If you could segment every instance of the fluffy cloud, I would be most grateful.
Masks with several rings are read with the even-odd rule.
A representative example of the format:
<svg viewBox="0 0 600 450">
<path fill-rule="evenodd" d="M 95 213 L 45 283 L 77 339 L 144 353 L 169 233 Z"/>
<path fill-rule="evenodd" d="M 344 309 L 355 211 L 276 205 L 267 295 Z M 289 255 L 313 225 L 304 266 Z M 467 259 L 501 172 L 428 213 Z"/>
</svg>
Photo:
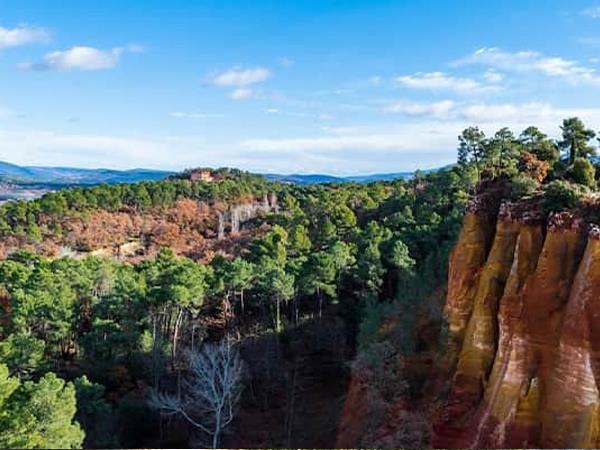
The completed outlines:
<svg viewBox="0 0 600 450">
<path fill-rule="evenodd" d="M 449 112 L 447 120 L 437 120 L 430 118 L 408 123 L 369 125 L 350 128 L 327 128 L 327 135 L 280 138 L 258 138 L 245 140 L 240 143 L 241 147 L 249 150 L 273 154 L 286 154 L 292 158 L 303 158 L 306 153 L 316 153 L 324 156 L 341 154 L 345 152 L 360 152 L 363 164 L 370 164 L 370 160 L 377 160 L 381 170 L 386 170 L 390 163 L 382 155 L 387 155 L 407 164 L 407 155 L 411 155 L 420 165 L 424 152 L 435 152 L 444 159 L 438 159 L 438 166 L 455 160 L 456 137 L 460 131 L 470 125 L 477 124 L 489 135 L 506 125 L 517 133 L 531 125 L 535 125 L 551 136 L 556 137 L 560 135 L 559 125 L 564 117 L 580 116 L 586 123 L 600 123 L 600 108 L 556 108 L 549 104 L 532 102 L 520 104 L 505 103 L 497 104 L 474 103 L 470 104 L 458 104 Z M 341 160 L 339 164 L 343 166 L 350 163 Z"/>
<path fill-rule="evenodd" d="M 457 117 L 463 119 L 473 122 L 489 123 L 491 122 L 514 121 L 514 117 L 518 117 L 520 121 L 528 121 L 532 123 L 536 121 L 541 122 L 550 117 L 554 117 L 558 120 L 560 120 L 555 110 L 548 103 L 532 102 L 520 104 L 507 103 L 495 104 L 487 104 L 481 103 L 465 105 L 455 112 Z"/>
<path fill-rule="evenodd" d="M 218 156 L 223 153 L 227 159 L 227 149 L 215 152 L 207 146 L 205 139 L 201 137 L 179 138 L 151 136 L 123 136 L 96 134 L 68 133 L 30 129 L 9 130 L 0 128 L 0 154 L 10 158 L 11 162 L 26 165 L 38 165 L 42 162 L 51 162 L 56 165 L 76 167 L 97 167 L 101 164 L 108 168 L 134 168 L 142 165 L 149 168 L 174 169 L 196 166 L 201 162 L 211 165 L 219 166 Z"/>
<path fill-rule="evenodd" d="M 400 101 L 392 104 L 385 108 L 386 112 L 418 117 L 424 116 L 444 118 L 449 116 L 448 115 L 453 111 L 456 106 L 456 102 L 449 100 L 445 100 L 437 102 L 422 102 Z"/>
<path fill-rule="evenodd" d="M 532 51 L 507 52 L 497 48 L 481 48 L 470 55 L 455 62 L 455 66 L 476 65 L 481 65 L 510 72 L 531 73 L 538 73 L 550 77 L 559 78 L 573 84 L 600 84 L 600 78 L 595 69 L 583 66 L 577 62 L 559 57 L 548 57 L 539 52 Z"/>
<path fill-rule="evenodd" d="M 56 51 L 46 54 L 40 62 L 22 64 L 21 68 L 26 69 L 44 71 L 59 71 L 78 70 L 85 71 L 100 70 L 114 68 L 119 62 L 121 56 L 126 49 L 120 47 L 109 50 L 100 50 L 93 47 L 82 46 L 78 46 L 64 51 Z"/>
<path fill-rule="evenodd" d="M 456 155 L 457 135 L 467 126 L 477 124 L 488 136 L 506 125 L 517 133 L 530 125 L 535 125 L 552 137 L 560 136 L 559 124 L 564 117 L 579 116 L 586 124 L 600 123 L 600 108 L 560 108 L 544 103 L 504 104 L 457 104 L 451 117 L 445 120 L 424 117 L 418 120 L 407 122 L 378 121 L 370 124 L 334 127 L 323 127 L 323 131 L 312 134 L 284 136 L 277 129 L 267 136 L 248 135 L 246 139 L 218 143 L 208 142 L 201 136 L 180 137 L 142 136 L 116 136 L 63 133 L 20 129 L 11 131 L 0 129 L 0 155 L 9 156 L 14 163 L 34 165 L 44 161 L 51 161 L 57 165 L 96 167 L 99 161 L 106 161 L 110 167 L 138 167 L 143 160 L 143 166 L 167 169 L 179 169 L 196 166 L 232 166 L 254 171 L 287 173 L 300 172 L 357 173 L 395 171 L 418 168 L 438 167 L 455 161 Z"/>
<path fill-rule="evenodd" d="M 16 28 L 9 29 L 0 26 L 0 49 L 4 48 L 20 46 L 35 43 L 45 42 L 49 40 L 49 34 L 44 28 L 32 27 L 24 25 L 21 25 Z"/>
<path fill-rule="evenodd" d="M 501 87 L 494 83 L 483 83 L 471 78 L 466 78 L 454 77 L 442 72 L 433 72 L 425 73 L 419 72 L 414 74 L 397 77 L 395 81 L 401 86 L 414 89 L 437 90 L 451 91 L 468 94 L 499 91 Z"/>
<path fill-rule="evenodd" d="M 220 73 L 213 74 L 209 77 L 209 81 L 216 86 L 223 87 L 243 87 L 262 82 L 268 80 L 271 76 L 271 72 L 265 68 L 259 67 L 257 68 L 247 69 L 233 68 Z"/>
<path fill-rule="evenodd" d="M 221 114 L 201 113 L 194 113 L 186 112 L 177 111 L 169 113 L 169 115 L 174 118 L 198 119 L 218 118 L 225 117 Z"/>
<path fill-rule="evenodd" d="M 365 150 L 370 149 L 415 149 L 406 145 L 406 136 L 394 134 L 373 134 L 369 135 L 337 136 L 302 138 L 276 139 L 250 139 L 242 142 L 242 147 L 249 150 L 298 152 L 314 150 L 356 150 L 361 149 Z"/>
<path fill-rule="evenodd" d="M 255 93 L 252 89 L 246 88 L 238 88 L 231 92 L 230 97 L 231 99 L 236 100 L 242 100 L 246 99 L 251 98 L 255 95 Z"/>
<path fill-rule="evenodd" d="M 499 83 L 503 81 L 505 76 L 501 74 L 494 70 L 489 70 L 485 72 L 483 76 L 485 80 L 491 83 Z"/>
<path fill-rule="evenodd" d="M 243 100 L 255 97 L 257 95 L 254 89 L 251 89 L 250 86 L 263 82 L 271 78 L 271 74 L 270 70 L 262 67 L 248 69 L 232 68 L 220 73 L 212 73 L 207 77 L 207 81 L 214 86 L 225 88 L 235 88 L 228 96 L 233 100 Z"/>
<path fill-rule="evenodd" d="M 433 119 L 454 120 L 462 120 L 477 123 L 484 123 L 510 121 L 517 117 L 523 120 L 530 120 L 534 121 L 549 116 L 556 116 L 552 107 L 548 103 L 536 102 L 529 102 L 517 104 L 512 103 L 457 102 L 449 100 L 444 100 L 437 102 L 422 102 L 400 101 L 387 106 L 384 111 L 390 113 L 399 114 L 412 117 L 425 117 Z"/>
</svg>

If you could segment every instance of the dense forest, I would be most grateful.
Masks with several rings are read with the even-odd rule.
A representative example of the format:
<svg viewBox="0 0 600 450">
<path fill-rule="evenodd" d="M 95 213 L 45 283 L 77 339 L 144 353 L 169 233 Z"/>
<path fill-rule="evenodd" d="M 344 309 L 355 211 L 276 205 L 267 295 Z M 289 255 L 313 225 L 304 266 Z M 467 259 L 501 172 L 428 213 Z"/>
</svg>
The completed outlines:
<svg viewBox="0 0 600 450">
<path fill-rule="evenodd" d="M 227 169 L 214 170 L 210 180 L 195 180 L 192 171 L 161 181 L 67 189 L 50 193 L 34 201 L 11 201 L 0 206 L 0 428 L 0 447 L 31 448 L 218 446 L 276 447 L 333 446 L 350 375 L 364 381 L 381 414 L 399 397 L 417 406 L 403 416 L 401 431 L 386 441 L 366 432 L 362 442 L 366 446 L 427 446 L 429 442 L 426 377 L 435 377 L 435 357 L 443 352 L 445 326 L 442 310 L 449 252 L 457 237 L 470 194 L 494 187 L 506 201 L 535 197 L 547 212 L 573 207 L 585 201 L 597 186 L 594 133 L 575 117 L 562 122 L 562 139 L 554 141 L 532 126 L 516 136 L 506 128 L 489 137 L 473 126 L 459 135 L 458 164 L 410 179 L 366 184 L 351 183 L 302 186 L 268 181 L 257 175 Z M 228 232 L 226 246 L 212 243 L 225 240 L 220 217 L 235 206 L 261 204 L 268 205 Z M 94 254 L 97 247 L 126 244 L 135 239 L 142 248 L 136 259 Z M 105 219 L 91 231 L 85 226 L 100 217 Z M 372 429 L 382 416 L 374 413 Z M 123 230 L 116 225 L 129 220 Z"/>
</svg>

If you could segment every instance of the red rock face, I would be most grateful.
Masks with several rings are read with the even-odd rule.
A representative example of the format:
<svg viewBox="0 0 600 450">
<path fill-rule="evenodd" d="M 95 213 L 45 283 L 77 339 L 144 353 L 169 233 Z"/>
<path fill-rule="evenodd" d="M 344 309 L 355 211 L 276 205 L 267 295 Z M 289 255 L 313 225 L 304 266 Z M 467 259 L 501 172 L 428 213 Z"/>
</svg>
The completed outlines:
<svg viewBox="0 0 600 450">
<path fill-rule="evenodd" d="M 570 213 L 556 214 L 545 221 L 527 205 L 502 205 L 496 217 L 489 209 L 468 208 L 463 227 L 449 261 L 449 276 L 445 312 L 449 326 L 449 343 L 445 357 L 433 358 L 430 408 L 433 429 L 431 445 L 436 448 L 599 448 L 600 441 L 600 228 L 590 226 Z M 369 414 L 368 399 L 361 384 L 353 384 L 350 390 L 338 443 L 354 447 Z M 380 419 L 381 425 L 394 428 L 394 433 L 407 424 L 395 425 L 393 411 Z M 443 379 L 450 380 L 449 390 L 444 394 Z M 442 378 L 434 380 L 434 373 L 442 374 Z"/>
<path fill-rule="evenodd" d="M 559 343 L 548 383 L 548 392 L 547 401 L 542 416 L 541 442 L 545 447 L 596 447 L 600 446 L 599 395 L 598 384 L 600 376 L 600 241 L 596 238 L 590 238 L 573 284 L 561 330 Z"/>
<path fill-rule="evenodd" d="M 451 334 L 457 345 L 461 344 L 464 337 L 465 329 L 473 309 L 473 302 L 482 268 L 486 260 L 491 240 L 494 233 L 494 223 L 492 218 L 486 214 L 468 212 L 465 217 L 463 226 L 456 245 L 450 256 L 448 292 L 446 311 Z"/>
<path fill-rule="evenodd" d="M 365 430 L 365 426 L 366 422 L 365 418 L 369 412 L 368 398 L 364 384 L 355 375 L 350 381 L 342 415 L 338 428 L 336 448 L 351 448 L 358 445 Z"/>
<path fill-rule="evenodd" d="M 598 230 L 588 231 L 586 225 L 569 214 L 563 213 L 550 218 L 545 235 L 543 225 L 533 220 L 523 220 L 510 214 L 500 214 L 492 248 L 476 279 L 477 285 L 466 301 L 460 290 L 448 290 L 447 311 L 453 343 L 460 342 L 449 396 L 441 413 L 434 426 L 433 446 L 443 448 L 458 448 L 545 447 L 566 448 L 596 447 L 600 446 L 600 396 L 598 386 L 600 379 L 600 243 Z M 451 267 L 457 260 L 451 259 L 449 286 L 462 283 L 460 271 Z M 453 306 L 462 303 L 463 318 L 468 314 L 467 320 L 457 321 Z M 473 219 L 466 218 L 465 227 L 473 231 Z"/>
</svg>

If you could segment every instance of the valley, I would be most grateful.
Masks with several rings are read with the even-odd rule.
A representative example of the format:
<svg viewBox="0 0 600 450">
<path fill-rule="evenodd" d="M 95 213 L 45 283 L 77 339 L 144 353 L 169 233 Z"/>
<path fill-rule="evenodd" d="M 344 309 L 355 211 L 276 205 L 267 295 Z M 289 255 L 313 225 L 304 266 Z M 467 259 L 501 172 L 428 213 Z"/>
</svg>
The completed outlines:
<svg viewBox="0 0 600 450">
<path fill-rule="evenodd" d="M 577 171 L 559 156 L 559 145 L 531 127 L 517 138 L 502 129 L 489 139 L 472 127 L 459 138 L 459 165 L 394 181 L 300 184 L 277 181 L 235 169 L 191 169 L 162 180 L 70 187 L 46 193 L 38 199 L 10 201 L 0 205 L 0 354 L 6 382 L 37 389 L 52 381 L 75 413 L 63 423 L 74 441 L 91 448 L 120 446 L 343 447 L 527 448 L 540 446 L 595 447 L 599 438 L 595 424 L 599 401 L 594 344 L 596 251 L 598 212 L 594 164 L 580 156 L 573 159 L 586 170 Z M 218 384 L 231 407 L 214 432 L 202 425 L 220 423 L 191 396 L 213 397 L 199 388 L 229 374 L 236 377 Z M 4 443 L 20 447 L 23 436 L 0 432 Z M 476 146 L 486 157 L 474 159 Z"/>
<path fill-rule="evenodd" d="M 600 0 L 463 1 L 349 0 L 235 0 L 197 1 L 1 0 L 0 29 L 0 449 L 600 449 Z"/>
</svg>

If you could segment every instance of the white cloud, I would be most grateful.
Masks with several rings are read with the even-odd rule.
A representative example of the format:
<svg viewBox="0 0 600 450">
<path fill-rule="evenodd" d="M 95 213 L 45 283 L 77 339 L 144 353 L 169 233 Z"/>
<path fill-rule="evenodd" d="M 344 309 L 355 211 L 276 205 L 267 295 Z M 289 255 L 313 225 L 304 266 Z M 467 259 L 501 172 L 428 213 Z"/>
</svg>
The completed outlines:
<svg viewBox="0 0 600 450">
<path fill-rule="evenodd" d="M 209 81 L 216 86 L 223 87 L 244 87 L 265 81 L 271 77 L 271 73 L 268 69 L 261 67 L 249 69 L 232 68 L 220 73 L 216 73 L 209 76 Z"/>
<path fill-rule="evenodd" d="M 73 133 L 65 133 L 32 129 L 9 130 L 0 128 L 0 159 L 23 165 L 38 165 L 49 164 L 74 167 L 89 167 L 126 168 L 145 167 L 161 169 L 176 169 L 204 165 L 219 167 L 223 165 L 242 166 L 240 155 L 228 147 L 223 149 L 217 144 L 208 145 L 205 138 L 201 136 L 182 137 L 160 136 L 127 136 Z"/>
<path fill-rule="evenodd" d="M 348 150 L 352 149 L 357 150 L 382 149 L 415 149 L 406 145 L 406 136 L 402 135 L 388 134 L 373 134 L 371 135 L 343 136 L 300 138 L 276 139 L 252 139 L 246 140 L 241 143 L 242 147 L 250 150 L 273 151 L 279 150 L 284 151 L 298 152 L 314 150 Z"/>
<path fill-rule="evenodd" d="M 169 161 L 162 155 L 168 148 L 168 143 L 164 141 L 155 141 L 143 138 L 131 138 L 97 135 L 71 134 L 64 134 L 46 131 L 28 130 L 13 131 L 9 130 L 0 130 L 0 159 L 7 159 L 20 164 L 39 164 L 44 161 L 50 161 L 54 164 L 79 166 L 84 167 L 97 166 L 98 161 L 108 161 L 109 165 L 120 166 L 137 165 L 141 161 L 147 161 L 149 165 L 156 166 Z"/>
<path fill-rule="evenodd" d="M 269 79 L 272 75 L 269 69 L 260 67 L 250 69 L 232 68 L 220 73 L 213 73 L 207 76 L 207 81 L 211 84 L 218 87 L 224 87 L 235 88 L 228 96 L 233 100 L 242 100 L 257 97 L 257 92 L 249 87 L 261 83 Z"/>
<path fill-rule="evenodd" d="M 423 116 L 445 118 L 453 111 L 456 106 L 456 102 L 449 100 L 442 100 L 444 101 L 432 102 L 423 102 L 401 101 L 392 104 L 385 108 L 385 112 L 394 113 L 417 117 Z"/>
<path fill-rule="evenodd" d="M 300 111 L 289 110 L 271 107 L 264 110 L 265 114 L 274 115 L 285 116 L 297 118 L 303 118 L 316 119 L 322 121 L 331 121 L 337 119 L 334 115 L 327 113 L 315 113 Z"/>
<path fill-rule="evenodd" d="M 25 25 L 21 25 L 11 29 L 0 26 L 0 49 L 2 48 L 15 47 L 30 44 L 47 42 L 51 36 L 49 34 L 45 29 L 37 27 L 32 27 Z"/>
<path fill-rule="evenodd" d="M 323 126 L 322 125 L 321 130 L 329 134 L 336 134 L 340 135 L 349 134 L 359 134 L 360 132 L 360 127 L 350 126 L 338 126 L 334 127 L 328 126 Z"/>
<path fill-rule="evenodd" d="M 319 96 L 341 96 L 354 93 L 355 91 L 354 89 L 346 88 L 339 88 L 335 89 L 321 90 L 315 92 L 314 95 Z"/>
<path fill-rule="evenodd" d="M 520 119 L 533 122 L 549 116 L 555 117 L 554 110 L 550 104 L 541 102 L 509 103 L 458 102 L 450 100 L 444 100 L 437 102 L 420 102 L 402 101 L 391 104 L 384 109 L 385 112 L 414 117 L 424 117 L 452 121 L 461 120 L 479 124 L 514 120 L 515 116 Z"/>
<path fill-rule="evenodd" d="M 386 172 L 417 168 L 438 167 L 456 160 L 457 135 L 467 126 L 478 125 L 489 136 L 506 125 L 516 133 L 531 125 L 535 125 L 552 137 L 560 136 L 559 126 L 563 118 L 577 116 L 590 125 L 600 123 L 600 108 L 577 108 L 555 107 L 544 103 L 502 104 L 468 103 L 457 105 L 453 116 L 444 120 L 425 117 L 419 120 L 398 122 L 380 121 L 369 124 L 350 124 L 339 127 L 324 127 L 314 134 L 287 136 L 276 128 L 270 135 L 255 136 L 247 135 L 246 139 L 210 143 L 202 136 L 177 137 L 144 135 L 120 136 L 77 134 L 21 129 L 13 131 L 0 129 L 0 160 L 5 159 L 19 164 L 38 165 L 50 161 L 55 165 L 97 167 L 104 160 L 109 167 L 119 168 L 143 166 L 167 169 L 179 169 L 196 166 L 232 166 L 254 171 L 287 173 L 298 172 L 351 173 Z"/>
<path fill-rule="evenodd" d="M 286 154 L 294 158 L 302 158 L 307 153 L 317 152 L 324 155 L 339 152 L 362 152 L 363 163 L 368 164 L 371 159 L 377 160 L 381 170 L 389 167 L 389 163 L 380 155 L 412 154 L 418 162 L 422 152 L 440 152 L 448 158 L 445 162 L 451 162 L 455 159 L 456 137 L 460 131 L 470 125 L 479 125 L 489 136 L 505 125 L 518 133 L 530 125 L 535 125 L 553 137 L 558 137 L 560 133 L 559 125 L 564 117 L 580 116 L 585 123 L 600 123 L 600 108 L 558 108 L 546 103 L 531 102 L 520 104 L 487 104 L 483 103 L 459 104 L 450 112 L 447 120 L 424 119 L 417 122 L 392 124 L 369 125 L 358 127 L 323 128 L 327 135 L 280 138 L 257 138 L 244 140 L 240 143 L 241 147 L 248 150 Z M 342 161 L 342 165 L 351 163 Z"/>
<path fill-rule="evenodd" d="M 596 5 L 585 9 L 582 11 L 582 15 L 583 14 L 594 19 L 596 19 L 600 18 L 600 5 Z"/>
<path fill-rule="evenodd" d="M 505 77 L 500 73 L 492 69 L 491 69 L 487 71 L 486 71 L 483 76 L 485 80 L 491 83 L 499 83 L 503 81 Z"/>
<path fill-rule="evenodd" d="M 451 91 L 468 94 L 499 91 L 501 87 L 494 84 L 486 84 L 470 78 L 453 77 L 443 72 L 433 72 L 425 73 L 419 72 L 411 75 L 400 76 L 396 78 L 396 82 L 400 85 L 407 88 L 438 91 L 438 90 Z"/>
<path fill-rule="evenodd" d="M 235 89 L 230 95 L 230 98 L 234 100 L 241 100 L 248 99 L 254 97 L 255 93 L 252 89 L 246 88 L 237 88 L 239 89 Z"/>
<path fill-rule="evenodd" d="M 198 113 L 183 112 L 179 111 L 176 111 L 169 114 L 172 117 L 176 118 L 199 119 L 216 118 L 220 118 L 224 116 L 221 114 Z"/>
<path fill-rule="evenodd" d="M 481 103 L 465 105 L 457 111 L 457 117 L 476 123 L 511 121 L 516 117 L 523 121 L 529 121 L 532 123 L 535 121 L 541 121 L 548 117 L 555 117 L 555 111 L 548 103 L 531 102 L 520 104 L 505 103 L 499 104 L 487 104 Z"/>
<path fill-rule="evenodd" d="M 45 71 L 62 71 L 77 70 L 86 71 L 101 70 L 113 68 L 118 64 L 121 56 L 126 49 L 119 47 L 108 50 L 101 50 L 93 47 L 81 46 L 77 46 L 64 51 L 56 51 L 46 54 L 41 61 L 33 63 L 27 63 L 19 65 L 23 69 Z"/>
<path fill-rule="evenodd" d="M 539 52 L 532 51 L 507 52 L 497 48 L 481 48 L 470 55 L 455 62 L 455 66 L 476 65 L 481 65 L 510 72 L 529 73 L 539 73 L 549 77 L 559 78 L 573 84 L 600 84 L 600 78 L 595 69 L 583 66 L 576 61 L 564 59 L 560 57 L 548 57 Z"/>
</svg>

